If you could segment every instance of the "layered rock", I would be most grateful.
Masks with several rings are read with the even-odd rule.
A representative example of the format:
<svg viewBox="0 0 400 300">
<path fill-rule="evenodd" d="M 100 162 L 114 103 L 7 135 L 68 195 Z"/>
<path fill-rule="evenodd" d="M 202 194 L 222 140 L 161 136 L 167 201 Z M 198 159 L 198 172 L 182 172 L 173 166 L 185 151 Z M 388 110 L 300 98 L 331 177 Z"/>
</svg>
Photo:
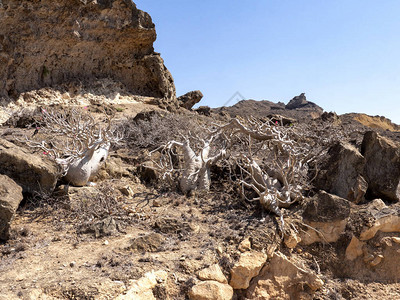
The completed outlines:
<svg viewBox="0 0 400 300">
<path fill-rule="evenodd" d="M 153 44 L 156 39 L 155 27 L 150 16 L 137 8 L 135 4 L 129 0 L 110 0 L 94 1 L 60 0 L 29 1 L 17 0 L 2 0 L 0 7 L 0 97 L 16 96 L 22 92 L 72 81 L 88 81 L 101 78 L 111 78 L 122 83 L 132 92 L 139 95 L 170 99 L 175 99 L 175 89 L 173 79 L 159 54 L 154 52 Z"/>
<path fill-rule="evenodd" d="M 23 198 L 22 192 L 22 188 L 13 181 L 13 180 L 6 176 L 0 174 L 0 239 L 4 240 L 8 238 L 9 232 L 10 224 L 19 205 Z"/>
<path fill-rule="evenodd" d="M 22 187 L 24 192 L 33 193 L 43 193 L 41 192 L 49 193 L 53 191 L 60 173 L 56 164 L 49 160 L 42 158 L 38 155 L 32 154 L 26 150 L 14 144 L 3 139 L 0 139 L 0 173 L 10 177 Z"/>
<path fill-rule="evenodd" d="M 398 201 L 400 200 L 400 148 L 399 144 L 380 135 L 373 131 L 368 131 L 364 136 L 361 152 L 366 159 L 365 170 L 365 174 L 369 187 L 369 193 L 373 196 L 382 198 L 383 200 Z"/>
</svg>

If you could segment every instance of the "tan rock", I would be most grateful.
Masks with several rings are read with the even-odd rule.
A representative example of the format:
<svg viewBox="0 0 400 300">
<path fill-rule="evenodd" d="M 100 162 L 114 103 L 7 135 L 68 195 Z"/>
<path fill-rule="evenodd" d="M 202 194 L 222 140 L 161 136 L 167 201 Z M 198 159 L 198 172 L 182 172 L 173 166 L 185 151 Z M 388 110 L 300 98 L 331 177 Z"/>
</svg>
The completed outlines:
<svg viewBox="0 0 400 300">
<path fill-rule="evenodd" d="M 290 260 L 280 252 L 274 254 L 269 264 L 264 267 L 260 275 L 252 283 L 247 292 L 247 299 L 312 299 L 311 294 L 322 287 L 324 283 L 318 275 L 311 271 L 298 266 L 298 264 Z M 305 293 L 303 286 L 305 283 L 310 289 L 312 293 Z"/>
<path fill-rule="evenodd" d="M 252 250 L 251 249 L 251 243 L 249 238 L 248 237 L 241 242 L 240 243 L 238 247 L 238 249 L 240 252 L 244 252 Z"/>
<path fill-rule="evenodd" d="M 392 241 L 398 244 L 400 244 L 400 238 L 398 237 L 392 237 Z"/>
<path fill-rule="evenodd" d="M 284 242 L 287 247 L 291 249 L 294 249 L 297 245 L 297 244 L 301 242 L 301 238 L 300 237 L 297 233 L 293 232 L 292 232 L 284 237 Z"/>
<path fill-rule="evenodd" d="M 234 266 L 231 271 L 231 279 L 229 284 L 235 289 L 247 289 L 249 286 L 250 280 L 254 277 L 258 275 L 261 269 L 264 265 L 267 259 L 267 255 L 261 252 L 251 251 L 253 252 L 248 252 L 242 253 L 238 262 Z"/>
<path fill-rule="evenodd" d="M 161 270 L 156 272 L 152 271 L 147 273 L 141 278 L 137 280 L 130 281 L 130 286 L 127 291 L 124 295 L 120 295 L 115 299 L 120 300 L 126 300 L 130 299 L 141 300 L 157 300 L 154 296 L 152 291 L 156 286 L 158 284 L 167 284 L 168 275 L 167 272 Z"/>
<path fill-rule="evenodd" d="M 381 263 L 384 257 L 383 255 L 377 255 L 370 263 L 371 266 L 376 266 Z"/>
<path fill-rule="evenodd" d="M 192 300 L 231 300 L 233 297 L 233 290 L 230 285 L 221 283 L 216 281 L 204 281 L 192 287 L 189 293 L 189 298 Z"/>
<path fill-rule="evenodd" d="M 10 178 L 4 175 L 0 175 L 0 239 L 7 239 L 9 236 L 9 229 L 12 221 L 14 217 L 16 211 L 23 198 L 22 192 L 22 188 L 18 185 Z"/>
<path fill-rule="evenodd" d="M 218 264 L 214 264 L 214 265 L 200 271 L 199 271 L 198 275 L 199 279 L 204 280 L 210 280 L 217 281 L 221 283 L 228 283 L 228 282 L 221 269 L 219 265 Z"/>
<path fill-rule="evenodd" d="M 360 235 L 360 240 L 365 241 L 370 239 L 373 238 L 378 231 L 387 232 L 400 232 L 400 216 L 396 215 L 392 215 L 388 214 L 389 215 L 384 215 L 378 216 L 372 226 L 367 229 L 364 230 Z"/>
<path fill-rule="evenodd" d="M 365 244 L 366 243 L 362 242 L 354 236 L 353 236 L 351 241 L 346 249 L 345 255 L 347 259 L 352 261 L 363 254 L 363 247 Z"/>
</svg>

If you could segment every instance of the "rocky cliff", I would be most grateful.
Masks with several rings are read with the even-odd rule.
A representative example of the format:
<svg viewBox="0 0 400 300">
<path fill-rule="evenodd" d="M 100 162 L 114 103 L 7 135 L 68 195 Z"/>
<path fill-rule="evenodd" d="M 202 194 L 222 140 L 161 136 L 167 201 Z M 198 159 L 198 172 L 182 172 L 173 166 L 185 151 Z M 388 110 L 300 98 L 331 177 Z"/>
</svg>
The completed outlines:
<svg viewBox="0 0 400 300">
<path fill-rule="evenodd" d="M 129 91 L 138 95 L 163 98 L 175 98 L 175 88 L 172 76 L 166 68 L 160 55 L 154 51 L 153 44 L 156 39 L 155 25 L 148 14 L 136 8 L 135 4 L 129 0 L 45 0 L 41 1 L 11 0 L 1 0 L 0 5 L 0 97 L 14 97 L 23 92 L 73 81 L 89 81 L 94 79 L 109 78 L 123 83 Z"/>
</svg>

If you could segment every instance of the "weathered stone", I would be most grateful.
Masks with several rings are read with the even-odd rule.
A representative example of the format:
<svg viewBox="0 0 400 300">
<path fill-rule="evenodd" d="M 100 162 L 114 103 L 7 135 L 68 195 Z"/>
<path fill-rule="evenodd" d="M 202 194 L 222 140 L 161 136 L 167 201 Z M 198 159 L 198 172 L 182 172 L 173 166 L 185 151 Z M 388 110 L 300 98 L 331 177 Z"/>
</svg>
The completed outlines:
<svg viewBox="0 0 400 300">
<path fill-rule="evenodd" d="M 305 228 L 305 230 L 300 232 L 301 243 L 307 245 L 317 242 L 336 242 L 344 231 L 350 214 L 350 202 L 337 196 L 321 191 L 321 192 L 314 196 L 306 205 L 303 215 L 304 222 L 312 228 Z"/>
<path fill-rule="evenodd" d="M 277 252 L 273 256 L 269 264 L 265 266 L 258 277 L 252 283 L 247 292 L 247 299 L 308 299 L 300 297 L 306 296 L 310 297 L 312 293 L 321 288 L 324 284 L 317 274 L 310 270 L 307 270 L 298 266 L 281 253 Z M 310 291 L 307 295 L 304 295 L 304 283 L 309 287 Z"/>
<path fill-rule="evenodd" d="M 381 198 L 385 200 L 396 201 L 396 202 L 400 200 L 400 144 L 381 136 L 374 131 L 370 131 L 365 133 L 362 145 L 361 153 L 366 158 L 365 170 L 365 174 L 369 187 L 369 191 L 373 196 Z"/>
<path fill-rule="evenodd" d="M 229 284 L 235 289 L 246 289 L 249 287 L 250 281 L 253 277 L 257 276 L 265 263 L 267 259 L 267 255 L 261 252 L 251 251 L 253 252 L 248 252 L 242 253 L 238 262 L 234 266 L 231 270 L 231 279 Z"/>
<path fill-rule="evenodd" d="M 128 0 L 86 1 L 64 0 L 27 1 L 7 0 L 0 9 L 0 97 L 14 96 L 21 92 L 75 80 L 85 81 L 94 78 L 111 78 L 122 83 L 131 91 L 139 95 L 171 99 L 175 97 L 175 89 L 172 77 L 166 68 L 159 54 L 154 52 L 153 44 L 156 39 L 155 26 L 147 13 L 137 9 L 135 4 Z"/>
<path fill-rule="evenodd" d="M 362 175 L 364 171 L 365 159 L 357 149 L 349 143 L 343 142 L 338 142 L 328 150 L 328 154 L 329 158 L 322 167 L 316 180 L 316 187 L 346 199 L 353 202 L 358 203 L 363 200 L 368 187 L 368 184 Z"/>
<path fill-rule="evenodd" d="M 301 238 L 296 232 L 292 231 L 290 233 L 285 235 L 284 238 L 284 242 L 286 246 L 290 249 L 294 249 L 297 245 L 297 244 L 301 242 Z"/>
<path fill-rule="evenodd" d="M 198 90 L 194 91 L 192 91 L 185 94 L 177 98 L 180 106 L 189 110 L 192 109 L 193 106 L 199 102 L 200 102 L 203 97 L 203 94 Z"/>
<path fill-rule="evenodd" d="M 9 236 L 9 229 L 15 213 L 19 205 L 23 198 L 22 192 L 22 188 L 18 185 L 10 178 L 7 176 L 0 174 L 0 239 L 6 240 Z"/>
<path fill-rule="evenodd" d="M 189 293 L 189 299 L 192 300 L 231 300 L 233 297 L 233 290 L 230 285 L 221 283 L 216 281 L 205 281 L 193 286 Z"/>
<path fill-rule="evenodd" d="M 365 244 L 365 243 L 361 241 L 357 238 L 354 236 L 353 236 L 345 252 L 346 259 L 352 261 L 363 254 L 363 248 Z"/>
<path fill-rule="evenodd" d="M 168 273 L 160 270 L 156 272 L 152 271 L 145 274 L 141 279 L 135 280 L 130 281 L 128 290 L 124 295 L 120 295 L 115 299 L 120 300 L 126 300 L 130 299 L 141 300 L 156 300 L 153 294 L 153 290 L 156 286 L 160 284 L 167 285 Z"/>
<path fill-rule="evenodd" d="M 219 265 L 218 264 L 214 264 L 214 265 L 200 271 L 199 271 L 198 275 L 199 279 L 204 280 L 208 280 L 217 281 L 221 283 L 226 283 L 228 282 L 221 269 Z"/>
<path fill-rule="evenodd" d="M 22 187 L 24 192 L 33 193 L 35 192 L 40 193 L 44 192 L 49 193 L 53 191 L 60 173 L 57 165 L 53 162 L 38 155 L 32 154 L 25 149 L 3 139 L 0 139 L 0 173 L 8 176 L 11 178 Z"/>
<path fill-rule="evenodd" d="M 129 248 L 130 249 L 141 252 L 155 252 L 160 251 L 161 247 L 164 242 L 164 240 L 163 236 L 157 233 L 150 233 L 150 234 L 140 237 L 133 239 Z"/>
<path fill-rule="evenodd" d="M 242 241 L 240 242 L 238 246 L 238 250 L 241 252 L 250 251 L 251 249 L 251 243 L 249 238 L 248 237 L 246 238 Z"/>
</svg>

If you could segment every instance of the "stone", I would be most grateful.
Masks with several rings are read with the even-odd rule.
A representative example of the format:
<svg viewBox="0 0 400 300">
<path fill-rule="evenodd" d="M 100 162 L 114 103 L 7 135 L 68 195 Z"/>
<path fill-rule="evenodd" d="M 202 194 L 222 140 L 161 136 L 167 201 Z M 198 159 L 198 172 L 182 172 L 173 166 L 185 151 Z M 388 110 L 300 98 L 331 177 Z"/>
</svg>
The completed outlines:
<svg viewBox="0 0 400 300">
<path fill-rule="evenodd" d="M 291 231 L 290 234 L 286 234 L 284 237 L 284 244 L 290 249 L 294 249 L 297 245 L 297 244 L 301 242 L 301 237 L 295 232 Z"/>
<path fill-rule="evenodd" d="M 267 255 L 261 252 L 252 251 L 250 252 L 246 252 L 241 254 L 239 261 L 235 264 L 231 270 L 231 279 L 229 283 L 234 289 L 248 289 L 251 279 L 258 275 L 261 269 L 264 265 L 267 259 Z"/>
<path fill-rule="evenodd" d="M 198 114 L 207 116 L 211 116 L 211 108 L 208 106 L 200 106 L 196 109 L 195 110 Z"/>
<path fill-rule="evenodd" d="M 209 280 L 216 281 L 222 283 L 228 283 L 228 282 L 219 265 L 217 264 L 215 264 L 198 272 L 198 275 L 199 279 L 204 280 Z"/>
<path fill-rule="evenodd" d="M 323 109 L 314 103 L 307 100 L 305 94 L 306 93 L 302 93 L 298 96 L 296 96 L 288 102 L 288 103 L 285 107 L 286 109 L 291 110 L 295 109 L 298 110 L 310 110 L 315 111 L 318 115 L 318 117 L 321 113 L 322 115 Z"/>
<path fill-rule="evenodd" d="M 0 239 L 5 240 L 9 238 L 9 231 L 11 223 L 14 217 L 16 211 L 23 198 L 22 192 L 22 188 L 18 185 L 12 179 L 7 176 L 0 174 Z"/>
<path fill-rule="evenodd" d="M 233 297 L 233 290 L 230 285 L 221 283 L 216 281 L 203 281 L 193 286 L 189 292 L 189 299 L 192 300 L 231 300 Z"/>
<path fill-rule="evenodd" d="M 198 90 L 194 91 L 193 91 L 186 93 L 186 94 L 179 97 L 177 99 L 180 106 L 189 110 L 191 110 L 195 104 L 196 104 L 201 101 L 202 97 L 203 99 L 203 94 Z"/>
<path fill-rule="evenodd" d="M 336 242 L 344 231 L 350 215 L 350 202 L 343 198 L 321 191 L 317 194 L 306 203 L 303 215 L 303 221 L 312 228 L 306 228 L 300 232 L 301 243 L 305 245 L 309 245 L 316 242 Z"/>
<path fill-rule="evenodd" d="M 353 236 L 349 244 L 346 249 L 345 254 L 346 259 L 352 261 L 363 254 L 363 248 L 365 244 L 366 243 L 359 240 L 359 239 L 354 236 Z"/>
<path fill-rule="evenodd" d="M 264 267 L 259 276 L 256 277 L 247 291 L 247 299 L 312 299 L 312 294 L 317 290 L 321 288 L 324 284 L 321 278 L 311 270 L 305 269 L 289 259 L 283 254 L 279 252 L 276 252 L 269 263 Z M 309 289 L 308 295 L 304 295 L 304 285 L 308 285 Z M 306 298 L 303 296 L 309 296 Z M 302 265 L 307 265 L 303 263 Z"/>
<path fill-rule="evenodd" d="M 384 137 L 373 131 L 369 131 L 365 133 L 362 143 L 361 152 L 366 161 L 365 168 L 365 175 L 369 188 L 369 192 L 371 195 L 381 199 L 395 202 L 399 201 L 400 197 L 400 145 L 393 141 Z"/>
<path fill-rule="evenodd" d="M 134 190 L 133 192 L 132 188 L 129 185 L 119 188 L 120 192 L 124 195 L 130 197 L 132 197 L 134 194 Z"/>
<path fill-rule="evenodd" d="M 238 249 L 241 253 L 242 252 L 250 251 L 251 249 L 251 243 L 249 238 L 247 236 L 247 238 L 240 242 L 239 247 L 238 245 Z"/>
<path fill-rule="evenodd" d="M 151 233 L 144 236 L 135 238 L 131 242 L 131 246 L 130 244 L 129 249 L 140 252 L 155 252 L 160 251 L 162 246 L 164 242 L 164 238 L 161 234 L 155 233 Z"/>
<path fill-rule="evenodd" d="M 32 154 L 25 149 L 5 140 L 0 138 L 0 173 L 8 176 L 23 188 L 23 192 L 32 193 L 51 193 L 54 189 L 60 174 L 59 169 L 56 163 L 44 157 L 42 157 L 36 154 Z"/>
<path fill-rule="evenodd" d="M 323 165 L 316 180 L 316 187 L 346 199 L 355 203 L 360 203 L 363 199 L 368 187 L 368 185 L 363 175 L 365 163 L 365 159 L 357 149 L 351 144 L 344 142 L 338 142 L 330 148 L 328 152 L 328 159 Z"/>
<path fill-rule="evenodd" d="M 13 97 L 22 92 L 60 84 L 69 81 L 86 81 L 95 78 L 109 78 L 123 83 L 130 91 L 139 95 L 170 99 L 176 98 L 174 82 L 159 53 L 154 52 L 153 44 L 156 39 L 155 25 L 148 14 L 138 9 L 131 0 L 84 1 L 66 0 L 48 1 L 28 1 L 8 0 L 0 9 L 0 97 Z"/>
<path fill-rule="evenodd" d="M 168 273 L 164 271 L 160 270 L 155 272 L 153 271 L 146 273 L 144 276 L 137 280 L 131 280 L 129 283 L 129 287 L 125 293 L 115 298 L 115 299 L 120 300 L 126 300 L 130 299 L 141 300 L 156 300 L 153 293 L 153 289 L 157 286 L 162 284 L 163 285 L 167 285 Z"/>
</svg>

